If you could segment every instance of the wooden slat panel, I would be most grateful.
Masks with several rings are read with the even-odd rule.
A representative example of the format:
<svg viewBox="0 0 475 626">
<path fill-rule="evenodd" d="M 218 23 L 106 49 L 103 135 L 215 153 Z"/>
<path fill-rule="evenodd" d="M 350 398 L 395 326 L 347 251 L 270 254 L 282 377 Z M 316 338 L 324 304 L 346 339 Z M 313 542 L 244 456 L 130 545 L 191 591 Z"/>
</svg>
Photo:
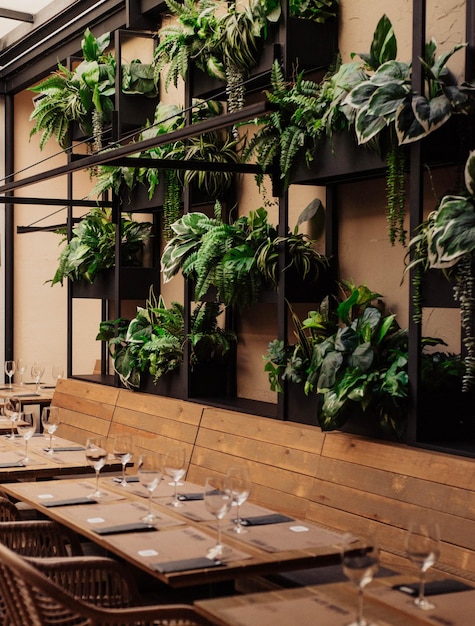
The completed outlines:
<svg viewBox="0 0 475 626">
<path fill-rule="evenodd" d="M 164 437 L 187 443 L 193 445 L 197 435 L 198 429 L 196 425 L 185 422 L 175 419 L 171 419 L 161 416 L 138 412 L 133 410 L 117 407 L 114 413 L 110 434 L 112 435 L 119 432 L 130 432 L 149 439 L 157 436 Z"/>
<path fill-rule="evenodd" d="M 470 490 L 455 487 L 439 483 L 403 475 L 396 473 L 347 462 L 337 459 L 321 458 L 319 463 L 318 476 L 321 480 L 367 491 L 385 497 L 391 497 L 403 502 L 460 516 L 475 521 L 475 499 Z M 312 499 L 317 500 L 320 496 L 313 494 Z"/>
<path fill-rule="evenodd" d="M 246 414 L 212 408 L 204 408 L 201 427 L 222 432 L 235 433 L 264 442 L 273 443 L 311 452 L 315 454 L 320 454 L 324 439 L 323 433 L 317 428 L 295 423 L 283 422 L 272 419 Z"/>
<path fill-rule="evenodd" d="M 203 410 L 203 406 L 197 403 L 187 402 L 156 395 L 129 391 L 125 390 L 120 390 L 118 395 L 117 406 L 153 416 L 161 416 L 198 426 L 202 416 Z"/>
<path fill-rule="evenodd" d="M 325 439 L 322 452 L 322 456 L 353 462 L 365 466 L 411 476 L 448 485 L 475 490 L 475 459 L 463 458 L 435 452 L 431 452 L 394 443 L 374 441 L 341 433 L 328 433 Z"/>
<path fill-rule="evenodd" d="M 64 406 L 56 401 L 56 396 L 60 397 L 63 402 L 70 398 L 80 398 L 107 405 L 115 406 L 120 390 L 116 388 L 98 384 L 72 379 L 59 379 L 53 397 L 53 404 L 60 406 Z"/>
</svg>

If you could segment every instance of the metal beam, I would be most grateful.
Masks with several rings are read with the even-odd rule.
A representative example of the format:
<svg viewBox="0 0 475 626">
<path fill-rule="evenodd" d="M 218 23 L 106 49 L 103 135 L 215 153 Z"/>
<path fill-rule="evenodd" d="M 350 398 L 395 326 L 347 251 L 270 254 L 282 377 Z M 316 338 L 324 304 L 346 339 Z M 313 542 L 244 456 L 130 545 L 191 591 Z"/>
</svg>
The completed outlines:
<svg viewBox="0 0 475 626">
<path fill-rule="evenodd" d="M 112 165 L 121 167 L 138 168 L 153 168 L 161 170 L 178 170 L 201 171 L 248 173 L 258 174 L 263 172 L 262 166 L 252 164 L 244 164 L 228 162 L 203 161 L 194 159 L 186 160 L 164 159 L 122 157 L 122 158 L 115 159 L 111 162 L 104 162 L 103 165 Z"/>
<path fill-rule="evenodd" d="M 0 194 L 41 182 L 73 172 L 101 165 L 105 163 L 113 164 L 121 158 L 152 148 L 187 139 L 208 132 L 228 127 L 260 116 L 270 111 L 267 101 L 263 101 L 243 108 L 242 110 L 220 116 L 220 118 L 211 118 L 183 128 L 148 139 L 107 150 L 99 154 L 77 158 L 70 163 L 29 177 L 0 186 Z"/>
<path fill-rule="evenodd" d="M 65 209 L 69 206 L 84 207 L 97 207 L 95 206 L 107 207 L 111 206 L 111 202 L 91 200 L 80 200 L 66 199 L 48 198 L 30 197 L 8 196 L 0 196 L 0 204 L 5 204 L 9 203 L 14 204 L 28 204 L 35 205 L 58 206 L 64 206 Z"/>
<path fill-rule="evenodd" d="M 3 18 L 15 20 L 23 22 L 34 23 L 34 16 L 31 14 L 23 12 L 2 8 L 0 6 L 0 18 Z"/>
</svg>

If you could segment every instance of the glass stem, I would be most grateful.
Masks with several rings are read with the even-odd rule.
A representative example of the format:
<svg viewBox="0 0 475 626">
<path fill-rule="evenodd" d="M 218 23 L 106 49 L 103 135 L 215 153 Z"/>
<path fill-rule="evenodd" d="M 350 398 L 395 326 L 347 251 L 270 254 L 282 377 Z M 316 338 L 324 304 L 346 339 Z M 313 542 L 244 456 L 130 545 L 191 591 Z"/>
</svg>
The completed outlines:
<svg viewBox="0 0 475 626">
<path fill-rule="evenodd" d="M 363 616 L 363 587 L 358 587 L 358 593 L 357 614 L 357 620 L 356 622 L 358 626 L 366 626 L 366 623 Z"/>
<path fill-rule="evenodd" d="M 100 492 L 99 491 L 99 470 L 96 470 L 96 493 Z"/>
<path fill-rule="evenodd" d="M 217 523 L 217 546 L 221 546 L 221 518 L 218 518 Z"/>
<path fill-rule="evenodd" d="M 421 573 L 419 587 L 419 592 L 418 601 L 419 605 L 423 605 L 424 603 L 425 589 L 425 574 L 424 570 L 421 570 Z"/>
<path fill-rule="evenodd" d="M 148 515 L 151 516 L 152 514 L 152 500 L 153 492 L 151 491 L 149 491 L 148 508 Z"/>
<path fill-rule="evenodd" d="M 28 456 L 28 439 L 25 439 L 25 460 Z"/>
<path fill-rule="evenodd" d="M 122 464 L 122 484 L 126 484 L 126 476 L 125 472 L 126 464 Z"/>
<path fill-rule="evenodd" d="M 53 435 L 54 434 L 50 433 L 50 439 L 49 446 L 49 450 L 52 451 L 52 441 Z"/>
<path fill-rule="evenodd" d="M 241 528 L 240 508 L 240 504 L 238 503 L 237 503 L 236 512 L 236 529 L 239 531 Z"/>
</svg>

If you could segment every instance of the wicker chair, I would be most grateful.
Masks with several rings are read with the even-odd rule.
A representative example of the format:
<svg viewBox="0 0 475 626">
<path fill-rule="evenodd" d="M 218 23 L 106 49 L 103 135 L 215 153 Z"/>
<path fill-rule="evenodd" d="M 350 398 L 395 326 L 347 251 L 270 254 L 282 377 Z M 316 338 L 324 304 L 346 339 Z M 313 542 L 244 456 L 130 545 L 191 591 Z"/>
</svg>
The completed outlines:
<svg viewBox="0 0 475 626">
<path fill-rule="evenodd" d="M 197 609 L 186 605 L 170 605 L 115 609 L 108 609 L 94 606 L 79 599 L 64 590 L 49 579 L 24 558 L 0 544 L 0 593 L 4 600 L 5 605 L 6 623 L 10 626 L 69 626 L 146 626 L 211 626 L 212 622 L 201 616 Z"/>
<path fill-rule="evenodd" d="M 76 534 L 60 524 L 49 520 L 19 520 L 21 521 L 0 522 L 0 541 L 11 549 L 20 554 L 31 557 L 74 556 L 82 555 L 81 545 Z"/>
<path fill-rule="evenodd" d="M 0 522 L 10 522 L 17 521 L 21 519 L 21 514 L 19 510 L 13 502 L 6 497 L 0 496 Z"/>
<path fill-rule="evenodd" d="M 127 568 L 121 563 L 108 557 L 83 556 L 79 557 L 26 558 L 27 560 L 56 584 L 74 596 L 94 605 L 112 608 L 138 606 L 141 602 L 140 595 L 134 579 Z"/>
</svg>

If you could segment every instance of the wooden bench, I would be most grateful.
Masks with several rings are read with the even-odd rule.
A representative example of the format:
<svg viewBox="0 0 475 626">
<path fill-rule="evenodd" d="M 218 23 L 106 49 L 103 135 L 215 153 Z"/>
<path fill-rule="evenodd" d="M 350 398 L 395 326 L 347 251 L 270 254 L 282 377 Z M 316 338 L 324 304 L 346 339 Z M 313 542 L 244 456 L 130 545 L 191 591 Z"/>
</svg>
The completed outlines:
<svg viewBox="0 0 475 626">
<path fill-rule="evenodd" d="M 202 484 L 208 473 L 225 473 L 233 463 L 246 461 L 250 468 L 253 484 L 252 501 L 281 511 L 301 519 L 306 519 L 340 531 L 372 530 L 382 546 L 384 563 L 399 569 L 409 567 L 403 550 L 408 520 L 416 515 L 440 523 L 442 544 L 441 557 L 435 569 L 475 583 L 475 460 L 339 432 L 323 433 L 318 428 L 177 400 L 100 386 L 73 380 L 62 380 L 54 393 L 53 404 L 61 406 L 64 421 L 58 434 L 80 442 L 84 441 L 88 431 L 110 437 L 117 432 L 133 432 L 139 445 L 163 452 L 171 440 L 179 439 L 187 446 L 190 461 L 187 479 Z"/>
</svg>

